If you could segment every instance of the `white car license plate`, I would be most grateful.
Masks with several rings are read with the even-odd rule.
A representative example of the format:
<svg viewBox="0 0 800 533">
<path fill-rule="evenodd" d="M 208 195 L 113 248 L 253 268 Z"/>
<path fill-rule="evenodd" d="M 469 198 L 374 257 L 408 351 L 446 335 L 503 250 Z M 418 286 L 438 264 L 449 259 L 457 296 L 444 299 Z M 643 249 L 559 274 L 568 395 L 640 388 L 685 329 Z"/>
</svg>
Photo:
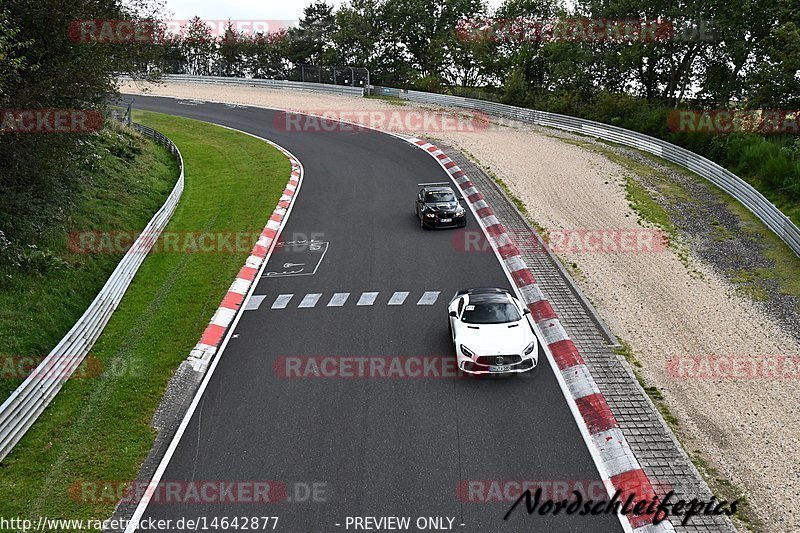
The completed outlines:
<svg viewBox="0 0 800 533">
<path fill-rule="evenodd" d="M 452 218 L 442 218 L 441 217 L 440 222 L 446 223 L 447 222 L 452 222 Z"/>
<path fill-rule="evenodd" d="M 505 365 L 501 366 L 489 366 L 489 371 L 492 372 L 502 372 L 510 370 L 511 366 L 509 365 Z"/>
</svg>

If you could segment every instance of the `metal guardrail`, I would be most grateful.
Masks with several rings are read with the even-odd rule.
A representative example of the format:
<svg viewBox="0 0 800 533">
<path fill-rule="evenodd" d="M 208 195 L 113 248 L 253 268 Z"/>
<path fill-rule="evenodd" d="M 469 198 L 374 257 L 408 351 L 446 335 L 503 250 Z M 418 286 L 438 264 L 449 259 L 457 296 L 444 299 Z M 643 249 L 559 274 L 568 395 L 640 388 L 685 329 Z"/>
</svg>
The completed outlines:
<svg viewBox="0 0 800 533">
<path fill-rule="evenodd" d="M 482 111 L 489 114 L 573 132 L 629 146 L 658 156 L 692 171 L 708 180 L 737 200 L 758 217 L 800 257 L 800 230 L 784 213 L 744 180 L 717 164 L 699 155 L 671 143 L 646 135 L 622 128 L 589 120 L 475 99 L 416 91 L 381 87 L 372 87 L 373 94 L 392 96 L 420 103 L 449 107 L 459 107 Z"/>
<path fill-rule="evenodd" d="M 81 317 L 48 355 L 0 407 L 0 461 L 2 461 L 37 419 L 88 354 L 124 295 L 138 269 L 171 217 L 181 197 L 184 187 L 184 173 L 183 160 L 179 150 L 170 139 L 152 128 L 134 123 L 133 127 L 142 134 L 151 138 L 171 151 L 179 162 L 180 172 L 177 182 L 164 204 L 152 218 L 112 273 L 106 283 Z"/>
<path fill-rule="evenodd" d="M 363 96 L 365 90 L 370 94 L 392 96 L 415 102 L 446 107 L 458 107 L 481 111 L 488 114 L 578 133 L 632 147 L 658 156 L 690 170 L 707 179 L 741 203 L 761 220 L 800 257 L 800 229 L 779 209 L 748 183 L 731 172 L 706 158 L 671 143 L 643 134 L 622 128 L 589 120 L 471 98 L 368 85 L 366 89 L 306 82 L 183 75 L 170 75 L 163 78 L 168 81 L 191 83 L 224 84 L 294 89 Z"/>
<path fill-rule="evenodd" d="M 321 92 L 332 94 L 340 94 L 352 96 L 364 96 L 364 89 L 361 87 L 354 87 L 321 83 L 250 78 L 182 75 L 167 75 L 163 76 L 163 81 L 175 82 L 215 84 L 242 86 L 263 87 L 277 89 L 288 89 L 308 91 Z"/>
</svg>

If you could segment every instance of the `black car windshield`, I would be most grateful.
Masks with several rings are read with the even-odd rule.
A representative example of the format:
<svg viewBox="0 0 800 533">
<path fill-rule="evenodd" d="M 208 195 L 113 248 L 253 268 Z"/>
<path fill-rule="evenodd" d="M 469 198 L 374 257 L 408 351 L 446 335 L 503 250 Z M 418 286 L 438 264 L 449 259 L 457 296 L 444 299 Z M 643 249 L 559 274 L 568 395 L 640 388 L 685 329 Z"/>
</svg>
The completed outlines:
<svg viewBox="0 0 800 533">
<path fill-rule="evenodd" d="M 503 302 L 486 302 L 467 305 L 462 316 L 462 321 L 466 323 L 479 324 L 495 324 L 511 322 L 515 322 L 521 319 L 519 312 L 512 304 Z"/>
<path fill-rule="evenodd" d="M 449 191 L 430 191 L 426 193 L 426 203 L 451 202 L 455 202 L 455 197 L 453 193 Z"/>
</svg>

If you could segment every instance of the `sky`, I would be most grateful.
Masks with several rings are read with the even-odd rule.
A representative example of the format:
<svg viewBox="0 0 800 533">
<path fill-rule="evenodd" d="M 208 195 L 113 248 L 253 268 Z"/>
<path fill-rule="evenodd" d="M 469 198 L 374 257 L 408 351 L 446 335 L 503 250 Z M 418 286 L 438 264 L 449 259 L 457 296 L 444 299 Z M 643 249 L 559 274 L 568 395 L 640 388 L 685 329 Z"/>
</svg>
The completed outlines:
<svg viewBox="0 0 800 533">
<path fill-rule="evenodd" d="M 173 18 L 179 20 L 185 20 L 197 15 L 204 19 L 217 20 L 297 20 L 302 14 L 302 10 L 313 0 L 222 0 L 166 0 L 166 10 L 173 13 Z M 489 0 L 489 6 L 496 7 L 500 5 L 501 0 Z M 344 0 L 327 0 L 338 7 Z"/>
</svg>

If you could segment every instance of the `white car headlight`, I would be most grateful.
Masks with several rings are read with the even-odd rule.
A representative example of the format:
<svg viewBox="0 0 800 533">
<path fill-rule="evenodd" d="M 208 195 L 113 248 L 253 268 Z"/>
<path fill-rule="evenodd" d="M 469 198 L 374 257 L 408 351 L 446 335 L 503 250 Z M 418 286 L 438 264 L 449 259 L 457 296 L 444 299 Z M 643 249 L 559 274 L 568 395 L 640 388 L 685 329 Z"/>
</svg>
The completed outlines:
<svg viewBox="0 0 800 533">
<path fill-rule="evenodd" d="M 462 344 L 461 343 L 460 347 L 463 354 L 468 357 L 473 358 L 475 357 L 475 354 L 470 350 Z"/>
<path fill-rule="evenodd" d="M 533 341 L 525 348 L 524 353 L 524 355 L 529 355 L 534 350 L 535 346 L 535 341 Z"/>
<path fill-rule="evenodd" d="M 427 213 L 424 215 L 428 218 L 435 218 L 436 216 L 436 214 L 434 213 Z"/>
</svg>

